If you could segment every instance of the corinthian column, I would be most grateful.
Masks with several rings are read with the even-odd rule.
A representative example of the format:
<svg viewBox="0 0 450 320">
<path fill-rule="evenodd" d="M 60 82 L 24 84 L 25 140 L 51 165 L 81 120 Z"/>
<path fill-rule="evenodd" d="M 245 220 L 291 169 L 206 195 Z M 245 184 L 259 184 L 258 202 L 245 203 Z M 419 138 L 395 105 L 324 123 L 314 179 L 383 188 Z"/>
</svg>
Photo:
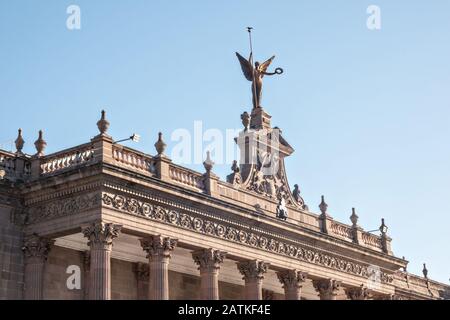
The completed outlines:
<svg viewBox="0 0 450 320">
<path fill-rule="evenodd" d="M 245 300 L 262 300 L 262 282 L 264 278 L 264 273 L 266 273 L 269 266 L 269 264 L 262 261 L 256 260 L 251 261 L 239 262 L 237 264 L 239 272 L 244 276 L 243 279 L 245 282 Z"/>
<path fill-rule="evenodd" d="M 299 271 L 294 269 L 295 270 L 286 270 L 277 272 L 278 280 L 282 283 L 285 293 L 285 300 L 301 300 L 301 290 L 303 282 L 305 282 L 307 277 L 307 273 Z"/>
<path fill-rule="evenodd" d="M 350 300 L 369 300 L 367 299 L 371 298 L 371 293 L 369 289 L 363 285 L 359 286 L 361 287 L 347 288 L 346 287 L 345 292 L 347 296 Z"/>
<path fill-rule="evenodd" d="M 147 257 L 149 260 L 149 300 L 169 300 L 168 267 L 171 255 L 171 253 L 174 249 L 178 240 L 167 237 L 163 237 L 159 235 L 140 239 L 142 247 L 147 253 Z"/>
<path fill-rule="evenodd" d="M 225 257 L 226 253 L 222 251 L 211 249 L 202 249 L 204 250 L 199 250 L 192 253 L 193 258 L 195 262 L 199 267 L 201 279 L 201 299 L 206 300 L 219 300 L 218 274 L 219 274 L 220 265 Z"/>
<path fill-rule="evenodd" d="M 148 293 L 149 269 L 149 265 L 146 263 L 137 262 L 139 263 L 134 264 L 134 271 L 136 276 L 137 282 L 137 299 L 140 300 L 148 300 Z"/>
<path fill-rule="evenodd" d="M 90 248 L 90 264 L 89 281 L 90 285 L 89 292 L 89 296 L 90 300 L 111 300 L 111 253 L 113 241 L 119 234 L 122 226 L 109 223 L 97 222 L 82 228 L 82 232 L 85 237 L 89 239 L 88 244 Z"/>
<path fill-rule="evenodd" d="M 341 285 L 341 282 L 333 279 L 321 279 L 319 280 L 313 280 L 313 285 L 314 287 L 319 293 L 320 300 L 336 300 L 337 294 Z"/>
<path fill-rule="evenodd" d="M 24 298 L 27 300 L 43 300 L 43 277 L 45 262 L 47 259 L 50 249 L 54 242 L 55 241 L 47 238 L 40 237 L 35 234 L 26 238 L 22 247 L 25 257 L 25 277 Z"/>
</svg>

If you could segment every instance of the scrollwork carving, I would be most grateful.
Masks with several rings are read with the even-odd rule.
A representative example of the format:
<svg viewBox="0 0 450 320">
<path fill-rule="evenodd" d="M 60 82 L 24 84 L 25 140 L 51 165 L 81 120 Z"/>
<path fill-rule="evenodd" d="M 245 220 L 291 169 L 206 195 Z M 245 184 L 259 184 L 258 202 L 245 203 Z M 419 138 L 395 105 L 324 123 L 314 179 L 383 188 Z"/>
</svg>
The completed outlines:
<svg viewBox="0 0 450 320">
<path fill-rule="evenodd" d="M 369 278 L 368 266 L 355 263 L 315 249 L 311 249 L 298 244 L 284 242 L 264 234 L 240 228 L 230 224 L 222 222 L 218 222 L 202 217 L 193 215 L 134 199 L 130 199 L 124 196 L 107 193 L 104 193 L 102 199 L 105 206 L 115 209 L 128 214 L 137 215 L 149 219 L 173 225 L 199 233 L 254 247 L 307 262 L 365 278 Z M 380 278 L 383 283 L 392 283 L 393 279 L 393 275 L 385 273 L 381 273 Z M 132 200 L 136 201 L 137 210 L 126 204 Z"/>
</svg>

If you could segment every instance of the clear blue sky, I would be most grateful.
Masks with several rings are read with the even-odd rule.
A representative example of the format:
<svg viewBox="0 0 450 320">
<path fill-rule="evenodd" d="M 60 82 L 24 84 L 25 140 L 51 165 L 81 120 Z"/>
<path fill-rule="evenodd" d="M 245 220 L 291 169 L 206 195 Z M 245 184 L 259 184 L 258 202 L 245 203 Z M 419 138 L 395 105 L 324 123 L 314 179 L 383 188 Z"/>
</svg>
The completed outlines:
<svg viewBox="0 0 450 320">
<path fill-rule="evenodd" d="M 263 106 L 273 115 L 273 124 L 282 128 L 284 136 L 297 151 L 286 161 L 290 185 L 298 183 L 310 208 L 316 212 L 321 194 L 326 195 L 330 213 L 337 220 L 348 222 L 352 207 L 356 207 L 365 230 L 377 229 L 383 216 L 389 228 L 395 254 L 410 259 L 409 271 L 421 274 L 423 261 L 427 263 L 430 277 L 448 283 L 450 259 L 450 167 L 450 62 L 450 2 L 445 0 L 427 1 L 386 0 L 272 1 L 100 1 L 74 0 L 69 1 L 1 1 L 0 6 L 0 102 L 2 125 L 0 132 L 0 142 L 14 140 L 18 126 L 23 128 L 27 152 L 32 153 L 38 129 L 44 129 L 50 152 L 85 142 L 97 133 L 95 124 L 102 108 L 106 108 L 111 125 L 111 133 L 117 140 L 137 131 L 142 135 L 141 143 L 129 145 L 149 153 L 154 153 L 153 144 L 160 129 L 170 138 L 170 133 L 179 128 L 193 129 L 194 120 L 202 120 L 204 128 L 241 128 L 240 113 L 250 109 L 249 83 L 243 78 L 234 51 L 248 55 L 246 25 L 255 27 L 254 46 L 256 58 L 262 60 L 276 53 L 275 65 L 283 67 L 285 72 L 281 77 L 266 79 Z M 366 9 L 371 3 L 381 7 L 382 30 L 370 32 L 366 27 Z M 69 31 L 66 27 L 66 7 L 75 3 L 81 7 L 81 30 Z M 216 166 L 215 171 L 223 177 L 229 172 L 229 165 Z"/>
</svg>

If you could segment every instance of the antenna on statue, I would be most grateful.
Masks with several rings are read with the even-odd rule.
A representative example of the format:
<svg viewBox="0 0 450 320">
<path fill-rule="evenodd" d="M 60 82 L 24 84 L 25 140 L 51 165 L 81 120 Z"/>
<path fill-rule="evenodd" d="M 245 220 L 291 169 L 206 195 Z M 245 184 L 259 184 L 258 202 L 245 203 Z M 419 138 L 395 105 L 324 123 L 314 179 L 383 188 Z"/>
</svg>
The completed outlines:
<svg viewBox="0 0 450 320">
<path fill-rule="evenodd" d="M 253 54 L 252 41 L 252 33 L 253 27 L 247 27 L 247 29 L 249 36 L 250 54 L 250 62 L 251 66 L 254 66 Z M 256 100 L 257 95 L 256 94 L 256 83 L 257 82 L 253 81 L 253 93 Z M 259 101 L 255 101 L 254 109 L 255 108 L 259 106 Z M 253 70 L 252 79 L 256 78 L 255 77 L 255 73 Z"/>
</svg>

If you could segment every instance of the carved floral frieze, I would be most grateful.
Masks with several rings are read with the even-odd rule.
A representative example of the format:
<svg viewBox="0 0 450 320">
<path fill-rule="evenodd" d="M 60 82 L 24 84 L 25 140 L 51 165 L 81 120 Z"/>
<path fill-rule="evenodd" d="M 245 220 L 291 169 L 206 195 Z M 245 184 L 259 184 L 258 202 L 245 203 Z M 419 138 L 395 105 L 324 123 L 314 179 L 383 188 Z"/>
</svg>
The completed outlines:
<svg viewBox="0 0 450 320">
<path fill-rule="evenodd" d="M 85 194 L 65 199 L 58 200 L 45 203 L 38 206 L 32 207 L 27 211 L 27 216 L 25 220 L 25 224 L 35 223 L 59 217 L 75 214 L 81 211 L 83 211 L 100 206 L 101 202 L 101 197 L 100 193 L 96 193 L 92 194 Z"/>
<path fill-rule="evenodd" d="M 282 241 L 271 236 L 261 233 L 253 232 L 243 227 L 236 227 L 229 223 L 214 221 L 203 217 L 174 210 L 122 195 L 107 193 L 103 193 L 102 201 L 105 206 L 110 207 L 122 212 L 139 216 L 159 222 L 173 225 L 199 233 L 219 238 L 249 246 L 270 252 L 291 257 L 306 262 L 326 267 L 347 273 L 367 278 L 371 276 L 368 270 L 369 266 L 363 265 L 314 249 L 301 245 Z M 380 271 L 380 280 L 384 283 L 392 283 L 394 276 Z"/>
</svg>

